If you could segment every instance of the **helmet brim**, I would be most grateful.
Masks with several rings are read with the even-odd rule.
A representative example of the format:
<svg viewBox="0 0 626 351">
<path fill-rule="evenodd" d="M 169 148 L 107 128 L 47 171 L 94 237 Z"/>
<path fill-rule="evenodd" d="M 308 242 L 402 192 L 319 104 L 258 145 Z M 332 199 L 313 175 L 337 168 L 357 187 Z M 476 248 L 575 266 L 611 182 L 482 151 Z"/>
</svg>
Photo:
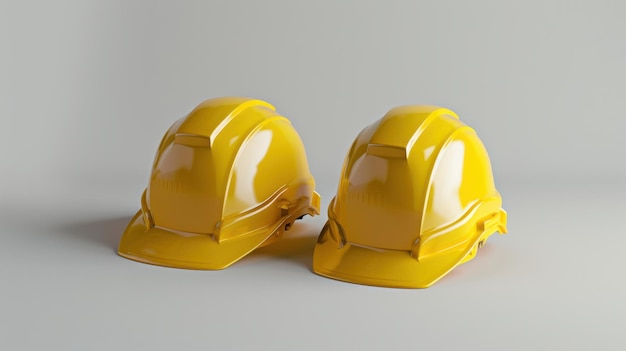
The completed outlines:
<svg viewBox="0 0 626 351">
<path fill-rule="evenodd" d="M 464 260 L 472 251 L 479 241 L 477 236 L 475 242 L 458 249 L 451 249 L 441 253 L 420 259 L 412 257 L 410 251 L 377 249 L 346 243 L 342 248 L 329 234 L 330 226 L 326 225 L 323 229 L 314 251 L 313 269 L 315 273 L 329 278 L 358 284 L 398 288 L 427 288 L 436 282 Z"/>
<path fill-rule="evenodd" d="M 131 220 L 121 239 L 118 250 L 118 254 L 129 259 L 150 264 L 177 268 L 211 270 L 218 270 L 223 269 L 236 262 L 262 244 L 276 232 L 271 228 L 254 232 L 234 239 L 225 240 L 220 243 L 207 234 L 180 233 L 166 230 L 162 228 L 154 227 L 148 229 L 144 221 L 141 210 Z"/>
</svg>

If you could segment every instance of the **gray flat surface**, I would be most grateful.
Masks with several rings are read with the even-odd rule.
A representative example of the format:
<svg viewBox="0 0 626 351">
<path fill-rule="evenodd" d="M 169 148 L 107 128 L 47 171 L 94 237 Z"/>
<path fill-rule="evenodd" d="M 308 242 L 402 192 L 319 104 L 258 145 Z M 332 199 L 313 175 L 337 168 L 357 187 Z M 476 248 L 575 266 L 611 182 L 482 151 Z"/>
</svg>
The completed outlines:
<svg viewBox="0 0 626 351">
<path fill-rule="evenodd" d="M 119 257 L 115 251 L 121 232 L 134 212 L 130 194 L 92 194 L 73 203 L 60 201 L 3 208 L 0 254 L 1 297 L 0 349 L 39 349 L 43 348 L 108 350 L 113 348 L 166 350 L 179 349 L 264 349 L 293 350 L 402 349 L 406 348 L 494 350 L 577 349 L 623 350 L 626 340 L 623 328 L 626 311 L 623 256 L 626 243 L 622 218 L 626 212 L 625 187 L 590 184 L 540 186 L 531 184 L 503 188 L 506 209 L 510 212 L 510 234 L 492 237 L 474 260 L 454 270 L 431 288 L 420 290 L 389 289 L 349 284 L 324 278 L 311 273 L 311 254 L 324 218 L 308 218 L 297 224 L 292 236 L 256 252 L 224 271 L 189 271 L 142 264 Z"/>
<path fill-rule="evenodd" d="M 8 1 L 0 0 L 0 350 L 358 350 L 362 349 L 477 350 L 626 350 L 626 284 L 625 277 L 626 149 L 626 64 L 626 2 L 620 0 L 436 1 L 419 0 L 359 1 L 234 0 L 224 1 Z M 433 104 L 450 108 L 478 132 L 490 155 L 497 184 L 509 215 L 509 235 L 493 237 L 474 259 L 426 290 L 387 289 L 355 285 L 326 279 L 311 273 L 311 253 L 337 184 L 344 156 L 357 133 L 396 105 Z M 115 251 L 124 226 L 137 209 L 158 144 L 169 125 L 207 98 L 227 95 L 247 96 L 267 100 L 289 119 L 302 137 L 322 201 L 322 216 L 298 222 L 291 237 L 253 254 L 223 272 L 187 271 L 146 265 L 120 258 Z"/>
</svg>

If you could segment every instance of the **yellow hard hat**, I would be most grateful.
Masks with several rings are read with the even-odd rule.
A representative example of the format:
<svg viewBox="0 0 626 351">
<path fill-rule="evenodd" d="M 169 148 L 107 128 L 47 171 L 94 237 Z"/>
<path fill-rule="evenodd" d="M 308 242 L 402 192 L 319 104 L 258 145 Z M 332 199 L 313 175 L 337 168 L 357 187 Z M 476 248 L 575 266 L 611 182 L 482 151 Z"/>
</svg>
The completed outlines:
<svg viewBox="0 0 626 351">
<path fill-rule="evenodd" d="M 455 113 L 447 109 L 434 106 L 401 106 L 393 109 L 377 122 L 367 127 L 358 135 L 346 157 L 336 197 L 331 201 L 328 211 L 329 218 L 318 239 L 314 253 L 314 271 L 320 275 L 349 282 L 387 287 L 424 288 L 430 286 L 456 266 L 473 258 L 478 248 L 495 232 L 506 233 L 506 213 L 501 207 L 501 196 L 495 189 L 491 166 L 486 150 L 473 129 L 461 122 Z"/>
<path fill-rule="evenodd" d="M 256 248 L 277 240 L 298 219 L 307 214 L 314 215 L 319 214 L 320 197 L 314 190 L 314 180 L 309 169 L 302 141 L 288 119 L 278 114 L 273 106 L 264 101 L 235 97 L 206 100 L 185 117 L 175 122 L 165 135 L 157 152 L 149 184 L 141 199 L 141 210 L 132 218 L 121 239 L 118 252 L 121 256 L 150 264 L 193 269 L 224 269 Z"/>
</svg>

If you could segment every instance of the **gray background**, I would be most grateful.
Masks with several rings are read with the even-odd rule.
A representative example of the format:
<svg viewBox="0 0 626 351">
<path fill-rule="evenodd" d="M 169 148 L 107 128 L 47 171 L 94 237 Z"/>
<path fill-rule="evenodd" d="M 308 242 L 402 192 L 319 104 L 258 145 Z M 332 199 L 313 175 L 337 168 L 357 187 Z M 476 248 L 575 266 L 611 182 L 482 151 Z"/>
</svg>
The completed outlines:
<svg viewBox="0 0 626 351">
<path fill-rule="evenodd" d="M 624 350 L 626 341 L 623 329 L 626 312 L 624 273 L 626 169 L 624 131 L 626 124 L 626 41 L 625 2 L 619 1 L 329 1 L 0 1 L 0 328 L 0 349 L 151 349 L 155 350 L 328 349 L 607 349 Z M 311 274 L 311 255 L 315 239 L 324 222 L 327 204 L 334 193 L 344 155 L 359 130 L 400 104 L 435 104 L 451 108 L 479 133 L 490 154 L 497 183 L 510 216 L 509 235 L 494 237 L 472 262 L 459 267 L 434 286 L 424 290 L 385 289 L 337 282 Z M 206 98 L 237 94 L 267 100 L 292 121 L 301 135 L 323 200 L 322 216 L 304 219 L 290 238 L 263 249 L 224 271 L 187 271 L 139 264 L 116 256 L 115 249 L 123 229 L 138 207 L 157 145 L 168 126 Z"/>
</svg>

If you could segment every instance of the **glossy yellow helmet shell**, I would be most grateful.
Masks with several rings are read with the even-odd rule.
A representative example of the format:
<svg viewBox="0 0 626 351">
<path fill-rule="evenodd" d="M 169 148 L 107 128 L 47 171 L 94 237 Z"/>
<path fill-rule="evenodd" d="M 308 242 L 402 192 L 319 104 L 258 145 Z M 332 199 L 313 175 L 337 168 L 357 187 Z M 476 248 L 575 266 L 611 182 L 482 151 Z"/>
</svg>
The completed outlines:
<svg viewBox="0 0 626 351">
<path fill-rule="evenodd" d="M 430 286 L 456 266 L 473 258 L 478 248 L 495 232 L 506 233 L 506 213 L 501 207 L 501 196 L 495 189 L 491 166 L 486 150 L 473 129 L 461 122 L 456 114 L 448 109 L 432 106 L 403 106 L 392 109 L 380 120 L 364 129 L 356 139 L 345 160 L 336 197 L 331 201 L 328 211 L 329 220 L 320 234 L 314 253 L 314 271 L 323 276 L 355 283 L 389 287 L 422 288 Z"/>
<path fill-rule="evenodd" d="M 273 106 L 264 101 L 233 97 L 207 100 L 194 109 L 190 114 L 174 123 L 165 135 L 157 152 L 149 184 L 141 199 L 142 208 L 132 219 L 124 233 L 119 246 L 119 254 L 130 259 L 152 264 L 191 269 L 222 269 L 232 264 L 256 248 L 274 241 L 290 228 L 294 221 L 307 214 L 314 215 L 319 213 L 320 197 L 314 190 L 314 180 L 309 170 L 303 143 L 287 118 L 278 114 Z"/>
</svg>

